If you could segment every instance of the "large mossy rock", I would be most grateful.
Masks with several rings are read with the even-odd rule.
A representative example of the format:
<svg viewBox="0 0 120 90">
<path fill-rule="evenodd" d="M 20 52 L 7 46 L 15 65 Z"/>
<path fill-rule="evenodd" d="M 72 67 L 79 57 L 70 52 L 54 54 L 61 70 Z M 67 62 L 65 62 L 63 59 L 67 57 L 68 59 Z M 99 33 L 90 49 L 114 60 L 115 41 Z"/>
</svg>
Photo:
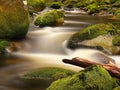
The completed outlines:
<svg viewBox="0 0 120 90">
<path fill-rule="evenodd" d="M 40 26 L 40 27 L 44 26 L 48 26 L 61 25 L 64 23 L 64 15 L 63 11 L 57 10 L 51 10 L 53 11 L 46 12 L 37 17 L 34 23 L 36 26 Z"/>
<path fill-rule="evenodd" d="M 24 81 L 25 84 L 36 84 L 38 81 L 38 84 L 50 85 L 53 81 L 63 78 L 70 76 L 76 73 L 73 71 L 61 68 L 53 67 L 47 67 L 43 68 L 39 68 L 41 69 L 31 71 L 26 73 L 19 77 L 23 80 L 21 81 Z"/>
<path fill-rule="evenodd" d="M 29 25 L 29 19 L 28 12 L 24 6 L 23 1 L 21 0 L 0 0 L 0 38 L 5 39 L 17 39 L 25 37 L 27 33 Z"/>
<path fill-rule="evenodd" d="M 111 90 L 116 87 L 119 86 L 118 84 L 109 74 L 103 67 L 99 66 L 92 66 L 90 67 L 89 67 L 84 70 L 83 70 L 76 74 L 66 78 L 62 79 L 60 79 L 52 83 L 46 90 Z"/>
<path fill-rule="evenodd" d="M 108 23 L 106 24 L 96 24 L 88 27 L 82 30 L 81 30 L 75 34 L 69 39 L 68 44 L 68 48 L 74 49 L 77 48 L 92 48 L 104 51 L 109 53 L 110 54 L 120 54 L 120 41 L 119 34 L 120 36 L 120 31 L 119 26 L 120 28 L 120 23 Z"/>
<path fill-rule="evenodd" d="M 27 0 L 27 3 L 29 8 L 29 12 L 34 13 L 32 12 L 36 13 L 39 12 L 45 8 L 46 6 L 45 0 Z"/>
</svg>

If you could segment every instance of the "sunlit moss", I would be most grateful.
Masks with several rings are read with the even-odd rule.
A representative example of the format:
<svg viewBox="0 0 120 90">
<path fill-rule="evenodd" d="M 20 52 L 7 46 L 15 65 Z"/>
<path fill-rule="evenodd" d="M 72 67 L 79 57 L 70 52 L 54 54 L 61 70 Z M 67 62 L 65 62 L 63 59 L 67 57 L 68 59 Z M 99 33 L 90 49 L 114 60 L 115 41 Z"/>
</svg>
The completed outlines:
<svg viewBox="0 0 120 90">
<path fill-rule="evenodd" d="M 68 41 L 68 45 L 67 43 L 68 48 L 72 49 L 81 48 L 88 48 L 100 50 L 109 54 L 119 54 L 120 52 L 120 36 L 119 38 L 120 34 L 120 26 L 119 22 L 114 22 L 116 23 L 109 23 L 97 24 L 89 26 L 86 28 L 82 30 L 81 30 L 73 35 L 72 35 Z"/>
<path fill-rule="evenodd" d="M 50 84 L 52 82 L 56 80 L 70 76 L 76 73 L 73 71 L 61 68 L 53 67 L 47 67 L 45 68 L 39 68 L 41 69 L 31 71 L 21 76 L 21 78 L 22 80 L 27 82 L 28 80 L 28 84 L 30 82 L 34 83 L 34 81 L 38 81 L 40 83 Z"/>
<path fill-rule="evenodd" d="M 62 25 L 64 22 L 64 13 L 62 11 L 56 10 L 52 10 L 54 11 L 51 11 L 44 13 L 37 18 L 34 23 L 36 26 L 49 26 L 58 25 Z"/>
<path fill-rule="evenodd" d="M 104 35 L 108 33 L 113 34 L 115 34 L 116 31 L 114 30 L 111 24 L 96 24 L 91 26 L 90 26 L 84 29 L 79 31 L 79 32 L 75 34 L 70 38 L 68 43 L 68 47 L 73 48 L 77 47 L 77 43 L 85 40 L 89 40 L 97 37 L 100 35 Z"/>
<path fill-rule="evenodd" d="M 86 70 L 81 71 L 78 73 L 74 75 L 70 76 L 69 77 L 58 80 L 52 83 L 46 90 L 112 90 L 113 88 L 118 86 L 118 83 L 114 81 L 112 77 L 109 74 L 103 67 L 99 66 L 92 66 L 85 69 Z"/>
<path fill-rule="evenodd" d="M 25 37 L 25 36 L 27 33 L 29 25 L 29 18 L 27 9 L 24 7 L 22 0 L 14 0 L 14 2 L 11 0 L 6 0 L 8 1 L 4 0 L 1 0 L 0 3 L 0 38 L 5 39 L 16 39 Z"/>
<path fill-rule="evenodd" d="M 113 89 L 114 90 L 120 90 L 120 86 Z"/>
<path fill-rule="evenodd" d="M 87 6 L 87 10 L 89 14 L 97 13 L 101 10 L 99 10 L 99 5 L 96 3 L 92 4 L 91 4 Z"/>
<path fill-rule="evenodd" d="M 114 37 L 112 41 L 113 45 L 118 46 L 120 46 L 120 35 L 118 35 Z"/>
<path fill-rule="evenodd" d="M 46 7 L 46 3 L 45 0 L 27 0 L 28 5 L 30 13 L 31 12 L 39 12 L 45 8 Z"/>
</svg>

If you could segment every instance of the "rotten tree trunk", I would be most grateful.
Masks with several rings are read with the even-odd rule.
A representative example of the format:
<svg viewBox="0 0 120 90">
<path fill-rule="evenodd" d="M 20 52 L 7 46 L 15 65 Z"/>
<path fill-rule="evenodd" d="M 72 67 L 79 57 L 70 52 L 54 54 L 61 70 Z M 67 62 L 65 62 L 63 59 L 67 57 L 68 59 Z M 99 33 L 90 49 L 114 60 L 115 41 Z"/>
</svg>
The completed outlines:
<svg viewBox="0 0 120 90">
<path fill-rule="evenodd" d="M 120 68 L 116 67 L 113 63 L 110 62 L 109 64 L 102 64 L 98 63 L 85 59 L 77 57 L 75 58 L 74 58 L 71 60 L 67 59 L 63 59 L 63 62 L 66 63 L 78 66 L 85 68 L 90 66 L 93 65 L 98 65 L 102 66 L 114 77 L 116 77 L 120 79 Z"/>
</svg>

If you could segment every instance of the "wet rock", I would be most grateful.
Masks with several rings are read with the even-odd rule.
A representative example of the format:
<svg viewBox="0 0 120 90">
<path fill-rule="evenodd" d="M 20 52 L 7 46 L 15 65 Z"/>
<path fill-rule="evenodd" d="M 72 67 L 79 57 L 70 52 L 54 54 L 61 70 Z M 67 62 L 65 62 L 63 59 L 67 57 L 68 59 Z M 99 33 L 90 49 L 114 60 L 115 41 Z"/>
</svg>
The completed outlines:
<svg viewBox="0 0 120 90">
<path fill-rule="evenodd" d="M 96 24 L 88 27 L 82 30 L 81 30 L 75 34 L 69 39 L 68 44 L 68 48 L 74 49 L 77 48 L 91 48 L 100 50 L 106 52 L 110 54 L 120 54 L 120 41 L 119 37 L 120 33 L 118 32 L 120 32 L 119 25 L 120 27 L 119 23 L 109 23 L 105 24 Z"/>
<path fill-rule="evenodd" d="M 40 26 L 40 27 L 44 26 L 48 26 L 61 25 L 64 23 L 64 13 L 62 11 L 56 10 L 51 10 L 53 11 L 46 12 L 37 17 L 34 23 L 36 26 Z"/>
<path fill-rule="evenodd" d="M 5 39 L 17 39 L 25 37 L 27 33 L 29 25 L 29 19 L 28 12 L 24 6 L 23 1 L 21 0 L 1 0 L 0 3 L 0 38 Z"/>
<path fill-rule="evenodd" d="M 52 83 L 47 89 L 48 90 L 111 90 L 115 87 L 119 86 L 118 84 L 110 75 L 103 67 L 99 66 L 93 66 L 89 67 L 84 70 L 80 71 L 80 72 L 73 75 L 69 77 L 58 80 Z"/>
</svg>

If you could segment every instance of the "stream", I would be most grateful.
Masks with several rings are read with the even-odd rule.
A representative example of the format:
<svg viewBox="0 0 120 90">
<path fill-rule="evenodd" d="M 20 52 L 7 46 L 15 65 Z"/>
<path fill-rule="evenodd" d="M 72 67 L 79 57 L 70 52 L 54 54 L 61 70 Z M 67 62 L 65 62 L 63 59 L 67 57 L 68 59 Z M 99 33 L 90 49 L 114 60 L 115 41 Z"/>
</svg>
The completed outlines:
<svg viewBox="0 0 120 90">
<path fill-rule="evenodd" d="M 23 83 L 19 80 L 19 76 L 28 71 L 29 71 L 43 67 L 51 67 L 49 66 L 57 67 L 61 67 L 72 70 L 76 71 L 80 71 L 82 68 L 76 66 L 65 64 L 62 61 L 62 59 L 66 58 L 70 59 L 78 56 L 84 58 L 92 60 L 98 62 L 102 63 L 106 63 L 106 61 L 104 61 L 108 59 L 108 56 L 107 56 L 101 52 L 96 50 L 86 49 L 78 49 L 73 51 L 67 48 L 66 47 L 66 42 L 70 37 L 72 35 L 76 32 L 90 25 L 98 23 L 109 22 L 113 22 L 117 20 L 108 19 L 106 16 L 90 16 L 83 13 L 73 12 L 75 13 L 69 12 L 65 12 L 65 21 L 63 25 L 62 26 L 46 27 L 40 28 L 33 25 L 33 23 L 30 24 L 29 33 L 28 31 L 27 37 L 23 40 L 13 42 L 15 43 L 16 51 L 11 52 L 6 56 L 1 56 L 1 60 L 0 75 L 1 79 L 0 80 L 0 90 L 45 90 L 46 87 L 42 86 L 38 87 L 37 86 L 33 86 L 29 87 Z M 119 66 L 120 64 L 120 60 L 119 62 L 120 57 L 118 56 L 110 56 L 112 61 L 112 58 L 115 59 L 116 65 Z M 100 60 L 103 59 L 103 61 Z"/>
</svg>

